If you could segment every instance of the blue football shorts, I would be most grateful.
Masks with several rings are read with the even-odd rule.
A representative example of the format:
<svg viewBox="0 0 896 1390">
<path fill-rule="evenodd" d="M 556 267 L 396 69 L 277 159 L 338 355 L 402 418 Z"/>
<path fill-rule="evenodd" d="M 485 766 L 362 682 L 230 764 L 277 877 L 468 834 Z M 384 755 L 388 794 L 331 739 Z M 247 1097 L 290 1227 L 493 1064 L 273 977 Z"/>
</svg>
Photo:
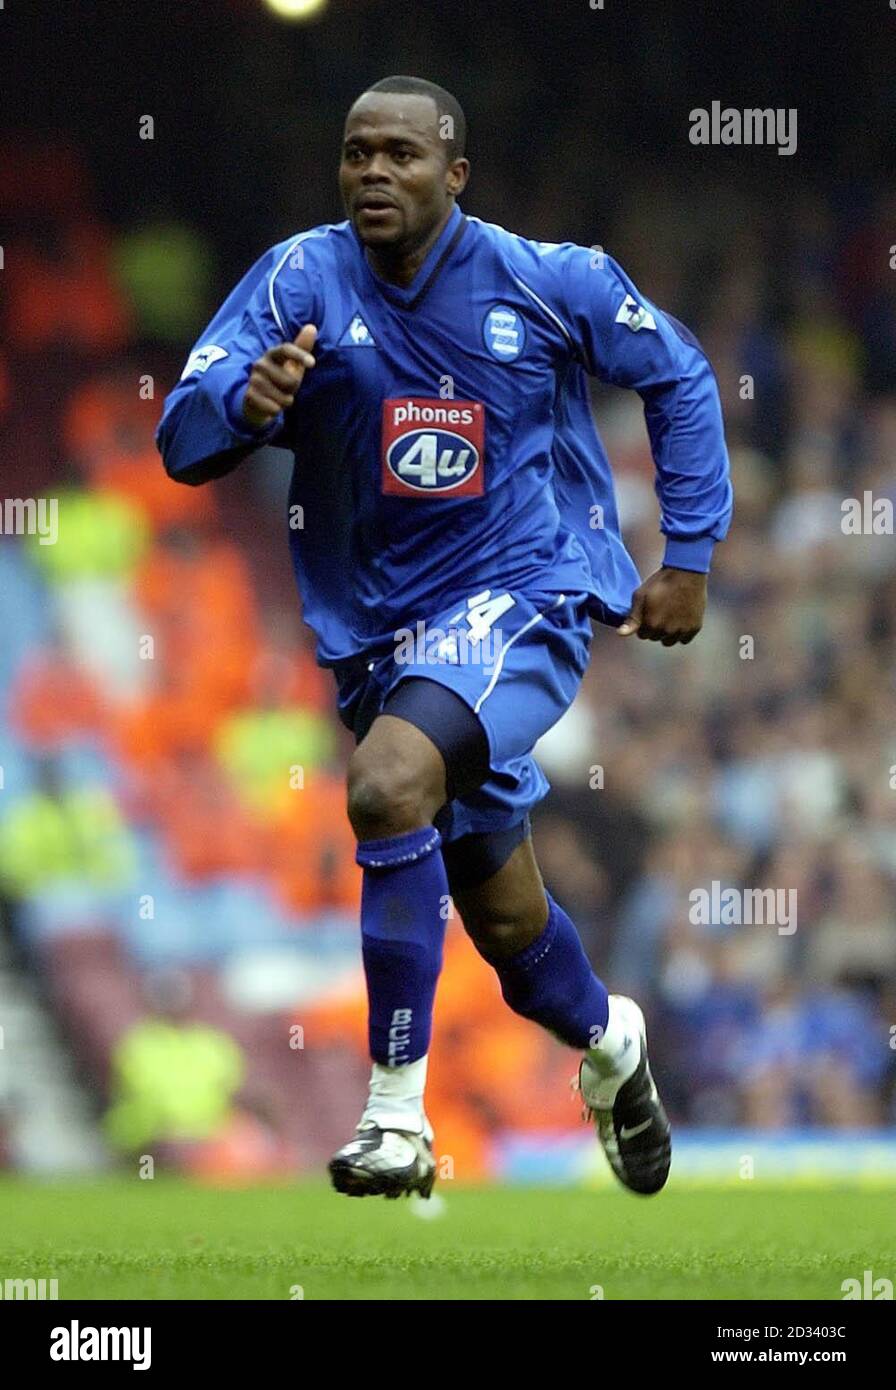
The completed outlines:
<svg viewBox="0 0 896 1390">
<path fill-rule="evenodd" d="M 592 634 L 588 595 L 512 591 L 501 593 L 486 592 L 466 598 L 396 633 L 388 647 L 336 665 L 340 717 L 360 742 L 380 712 L 394 713 L 421 728 L 442 751 L 449 774 L 449 800 L 434 820 L 446 845 L 469 836 L 504 836 L 516 827 L 528 826 L 529 812 L 549 791 L 549 782 L 531 754 L 536 741 L 564 714 L 576 695 L 589 658 Z M 455 700 L 436 697 L 450 691 Z"/>
</svg>

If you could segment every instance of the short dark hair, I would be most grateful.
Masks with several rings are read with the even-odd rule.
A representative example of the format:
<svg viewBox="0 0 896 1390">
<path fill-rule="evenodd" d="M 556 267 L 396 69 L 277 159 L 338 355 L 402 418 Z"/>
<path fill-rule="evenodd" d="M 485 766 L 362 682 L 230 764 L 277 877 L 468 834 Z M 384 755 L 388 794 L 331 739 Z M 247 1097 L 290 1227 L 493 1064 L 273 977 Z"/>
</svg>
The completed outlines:
<svg viewBox="0 0 896 1390">
<path fill-rule="evenodd" d="M 443 116 L 449 116 L 453 135 L 443 138 L 449 161 L 465 156 L 467 128 L 465 115 L 457 99 L 444 88 L 427 80 L 412 76 L 392 76 L 383 79 L 368 88 L 365 92 L 400 93 L 419 95 L 430 98 L 435 104 L 440 122 Z"/>
</svg>

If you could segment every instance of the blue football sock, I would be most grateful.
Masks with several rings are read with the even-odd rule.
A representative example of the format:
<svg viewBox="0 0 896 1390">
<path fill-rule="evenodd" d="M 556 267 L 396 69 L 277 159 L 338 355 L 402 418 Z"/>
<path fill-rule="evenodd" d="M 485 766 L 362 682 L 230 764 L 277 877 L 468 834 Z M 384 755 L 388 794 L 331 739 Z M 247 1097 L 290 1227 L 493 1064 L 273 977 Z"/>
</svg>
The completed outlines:
<svg viewBox="0 0 896 1390">
<path fill-rule="evenodd" d="M 564 911 L 547 895 L 549 910 L 548 921 L 541 935 L 520 953 L 505 959 L 488 958 L 498 974 L 504 999 L 515 1012 L 540 1024 L 571 1046 L 584 1049 L 597 1044 L 607 1027 L 609 1009 L 607 988 L 594 974 L 573 923 Z"/>
<path fill-rule="evenodd" d="M 435 991 L 442 964 L 448 883 L 441 851 L 441 835 L 432 825 L 403 835 L 359 843 L 356 858 L 364 870 L 361 911 L 362 949 L 369 1001 L 369 1038 L 371 1058 L 382 1065 L 399 1066 L 424 1057 L 429 1047 Z"/>
</svg>

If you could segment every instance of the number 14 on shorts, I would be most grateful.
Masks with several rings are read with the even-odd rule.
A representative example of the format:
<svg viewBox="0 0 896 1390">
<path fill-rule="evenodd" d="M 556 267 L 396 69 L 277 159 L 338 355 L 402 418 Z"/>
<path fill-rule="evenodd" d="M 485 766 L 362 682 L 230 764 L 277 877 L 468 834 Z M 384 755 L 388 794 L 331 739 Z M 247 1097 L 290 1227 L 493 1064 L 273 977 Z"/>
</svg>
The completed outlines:
<svg viewBox="0 0 896 1390">
<path fill-rule="evenodd" d="M 515 605 L 515 600 L 508 592 L 492 597 L 491 590 L 488 589 L 466 599 L 466 609 L 461 609 L 449 619 L 450 624 L 460 623 L 465 617 L 469 625 L 468 638 L 475 642 L 481 641 L 488 635 L 496 621 L 506 612 Z"/>
</svg>

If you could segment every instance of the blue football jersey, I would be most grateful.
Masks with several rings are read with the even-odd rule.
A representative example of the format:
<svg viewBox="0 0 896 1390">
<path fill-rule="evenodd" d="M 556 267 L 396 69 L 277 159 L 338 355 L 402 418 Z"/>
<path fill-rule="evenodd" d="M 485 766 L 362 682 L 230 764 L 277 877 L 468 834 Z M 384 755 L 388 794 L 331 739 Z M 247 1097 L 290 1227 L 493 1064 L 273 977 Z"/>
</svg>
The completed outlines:
<svg viewBox="0 0 896 1390">
<path fill-rule="evenodd" d="M 640 392 L 655 461 L 666 564 L 706 572 L 714 542 L 724 537 L 730 519 L 731 492 L 718 391 L 711 368 L 693 334 L 642 296 L 612 257 L 580 245 L 533 242 L 455 209 L 409 287 L 399 288 L 376 275 L 350 222 L 317 227 L 272 247 L 237 285 L 194 345 L 179 383 L 168 397 L 156 438 L 170 477 L 190 484 L 223 475 L 263 442 L 294 451 L 289 538 L 306 620 L 317 634 L 319 659 L 327 665 L 386 645 L 396 632 L 468 595 L 499 590 L 588 593 L 594 617 L 618 624 L 640 579 L 621 537 L 610 466 L 589 409 L 586 373 Z M 252 430 L 240 414 L 251 365 L 270 347 L 295 337 L 306 322 L 317 325 L 316 366 L 307 372 L 292 406 L 262 430 Z"/>
</svg>

